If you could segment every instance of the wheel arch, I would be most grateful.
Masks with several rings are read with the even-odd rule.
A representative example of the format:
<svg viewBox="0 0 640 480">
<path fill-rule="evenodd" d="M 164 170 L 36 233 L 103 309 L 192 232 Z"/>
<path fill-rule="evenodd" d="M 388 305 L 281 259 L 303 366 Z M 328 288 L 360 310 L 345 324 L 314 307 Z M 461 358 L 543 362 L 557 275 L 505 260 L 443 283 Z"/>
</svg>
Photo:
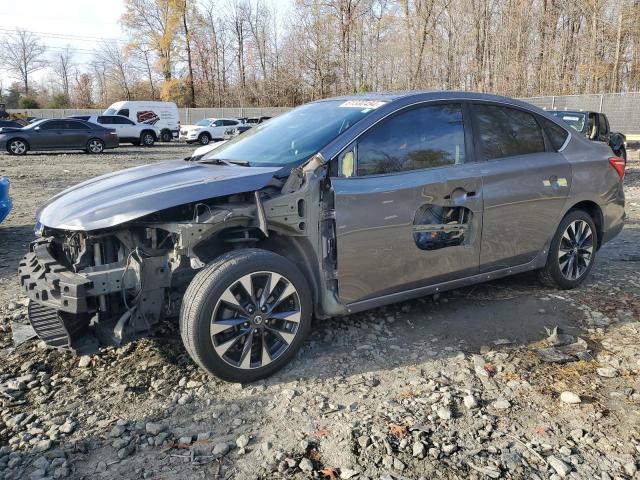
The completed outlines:
<svg viewBox="0 0 640 480">
<path fill-rule="evenodd" d="M 159 140 L 154 130 L 146 128 L 147 129 L 143 129 L 140 133 L 140 137 L 141 136 L 147 133 L 153 134 L 152 135 L 155 141 Z"/>
<path fill-rule="evenodd" d="M 270 230 L 268 238 L 257 228 L 252 227 L 240 228 L 230 227 L 219 232 L 215 235 L 196 246 L 193 250 L 204 263 L 210 263 L 220 256 L 235 250 L 250 248 L 256 248 L 275 253 L 291 261 L 300 271 L 307 281 L 311 293 L 314 312 L 318 309 L 319 300 L 318 293 L 320 289 L 320 273 L 317 259 L 312 246 L 305 237 L 298 237 L 286 236 Z M 242 236 L 246 240 L 242 242 Z"/>
<path fill-rule="evenodd" d="M 8 152 L 9 150 L 9 146 L 12 141 L 16 140 L 20 140 L 24 142 L 26 145 L 28 150 L 29 149 L 31 148 L 30 145 L 29 141 L 25 138 L 20 136 L 16 136 L 11 138 L 6 142 L 6 148 Z"/>
<path fill-rule="evenodd" d="M 598 242 L 597 245 L 597 250 L 600 248 L 604 234 L 604 216 L 601 207 L 596 202 L 589 200 L 583 200 L 576 203 L 569 208 L 565 214 L 565 215 L 572 211 L 581 210 L 589 214 L 595 223 Z"/>
</svg>

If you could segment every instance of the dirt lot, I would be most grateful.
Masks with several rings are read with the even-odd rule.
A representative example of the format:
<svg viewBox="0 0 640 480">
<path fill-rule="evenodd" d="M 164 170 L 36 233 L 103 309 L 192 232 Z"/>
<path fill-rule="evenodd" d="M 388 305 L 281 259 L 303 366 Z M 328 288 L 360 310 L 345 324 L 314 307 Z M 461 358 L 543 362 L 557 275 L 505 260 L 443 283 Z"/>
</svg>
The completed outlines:
<svg viewBox="0 0 640 480">
<path fill-rule="evenodd" d="M 330 479 L 505 478 L 640 478 L 637 468 L 640 457 L 640 250 L 640 162 L 635 151 L 625 179 L 629 220 L 623 233 L 600 251 L 591 279 L 582 288 L 569 292 L 541 288 L 533 275 L 525 275 L 346 317 L 316 322 L 310 339 L 289 367 L 266 381 L 243 386 L 223 383 L 200 372 L 185 353 L 174 324 L 167 321 L 155 337 L 118 349 L 106 349 L 96 356 L 79 358 L 63 351 L 47 350 L 35 339 L 13 348 L 12 330 L 26 323 L 26 305 L 16 282 L 16 265 L 31 240 L 35 208 L 56 192 L 88 177 L 153 161 L 188 156 L 194 148 L 172 144 L 146 149 L 129 147 L 95 157 L 82 154 L 33 154 L 21 159 L 0 154 L 0 173 L 13 180 L 14 211 L 0 228 L 0 478 L 326 478 Z"/>
</svg>

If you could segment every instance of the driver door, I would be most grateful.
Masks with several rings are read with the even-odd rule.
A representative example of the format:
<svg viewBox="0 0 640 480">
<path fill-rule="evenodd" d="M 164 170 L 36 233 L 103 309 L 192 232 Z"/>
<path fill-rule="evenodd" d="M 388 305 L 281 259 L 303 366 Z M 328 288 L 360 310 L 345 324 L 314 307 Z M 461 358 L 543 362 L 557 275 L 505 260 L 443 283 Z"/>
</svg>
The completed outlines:
<svg viewBox="0 0 640 480">
<path fill-rule="evenodd" d="M 331 179 L 335 197 L 338 289 L 341 300 L 348 304 L 468 276 L 478 273 L 482 219 L 482 185 L 479 167 L 472 159 L 472 143 L 466 109 L 462 103 L 437 103 L 431 102 L 399 111 L 370 128 L 342 153 L 338 160 L 339 176 Z"/>
</svg>

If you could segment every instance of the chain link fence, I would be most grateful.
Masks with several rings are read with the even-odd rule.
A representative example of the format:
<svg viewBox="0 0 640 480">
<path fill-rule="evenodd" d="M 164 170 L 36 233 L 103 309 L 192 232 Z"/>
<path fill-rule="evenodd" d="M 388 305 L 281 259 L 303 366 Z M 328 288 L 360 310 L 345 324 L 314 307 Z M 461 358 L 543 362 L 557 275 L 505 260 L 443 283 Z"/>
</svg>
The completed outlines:
<svg viewBox="0 0 640 480">
<path fill-rule="evenodd" d="M 520 99 L 542 108 L 551 109 L 577 109 L 603 112 L 608 116 L 612 130 L 621 132 L 627 135 L 640 136 L 640 92 L 634 93 L 546 96 L 524 98 Z M 280 107 L 248 108 L 237 107 L 233 108 L 179 108 L 181 124 L 186 125 L 195 123 L 203 118 L 276 116 L 291 109 L 287 107 Z M 79 114 L 101 114 L 103 109 L 41 109 L 19 110 L 13 109 L 8 112 L 25 113 L 29 116 L 41 118 L 59 118 Z"/>
<path fill-rule="evenodd" d="M 598 94 L 584 95 L 550 96 L 524 98 L 520 99 L 542 108 L 551 109 L 577 109 L 601 112 L 606 114 L 611 126 L 611 130 L 634 136 L 640 135 L 640 92 L 633 93 Z"/>
</svg>

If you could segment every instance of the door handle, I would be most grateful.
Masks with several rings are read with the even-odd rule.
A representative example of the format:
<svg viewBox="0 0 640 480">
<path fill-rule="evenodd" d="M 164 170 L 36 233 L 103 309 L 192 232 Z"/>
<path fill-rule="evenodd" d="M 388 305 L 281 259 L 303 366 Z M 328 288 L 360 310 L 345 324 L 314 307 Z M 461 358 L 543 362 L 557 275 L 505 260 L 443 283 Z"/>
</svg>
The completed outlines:
<svg viewBox="0 0 640 480">
<path fill-rule="evenodd" d="M 477 193 L 474 191 L 468 191 L 461 187 L 460 187 L 453 190 L 452 193 L 444 196 L 444 200 L 464 200 L 469 197 L 474 197 Z"/>
</svg>

